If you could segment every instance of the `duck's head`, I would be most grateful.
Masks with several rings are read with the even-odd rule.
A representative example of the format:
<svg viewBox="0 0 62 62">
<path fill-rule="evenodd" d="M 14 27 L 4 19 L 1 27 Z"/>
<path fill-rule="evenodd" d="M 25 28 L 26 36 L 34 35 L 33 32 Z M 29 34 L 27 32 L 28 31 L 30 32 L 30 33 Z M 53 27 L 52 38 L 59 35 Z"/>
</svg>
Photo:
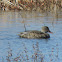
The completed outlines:
<svg viewBox="0 0 62 62">
<path fill-rule="evenodd" d="M 45 33 L 50 32 L 48 33 L 52 33 L 49 28 L 50 27 L 44 26 L 43 26 L 41 31 Z"/>
</svg>

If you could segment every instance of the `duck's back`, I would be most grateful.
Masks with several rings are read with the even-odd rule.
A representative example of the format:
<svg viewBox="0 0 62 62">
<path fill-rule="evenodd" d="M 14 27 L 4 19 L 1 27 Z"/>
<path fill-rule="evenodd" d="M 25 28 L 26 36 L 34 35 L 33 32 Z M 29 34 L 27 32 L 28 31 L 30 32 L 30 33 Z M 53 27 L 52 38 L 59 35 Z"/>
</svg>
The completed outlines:
<svg viewBox="0 0 62 62">
<path fill-rule="evenodd" d="M 33 33 L 39 34 L 43 34 L 43 32 L 35 30 L 31 31 L 27 31 L 29 32 L 35 34 Z"/>
</svg>

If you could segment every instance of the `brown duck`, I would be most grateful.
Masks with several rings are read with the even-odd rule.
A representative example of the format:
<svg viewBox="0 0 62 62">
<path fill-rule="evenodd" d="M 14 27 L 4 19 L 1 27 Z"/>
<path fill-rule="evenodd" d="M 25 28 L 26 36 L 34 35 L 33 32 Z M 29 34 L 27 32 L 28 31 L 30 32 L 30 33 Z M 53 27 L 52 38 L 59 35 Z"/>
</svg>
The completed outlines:
<svg viewBox="0 0 62 62">
<path fill-rule="evenodd" d="M 50 38 L 50 35 L 46 32 L 48 32 L 52 33 L 47 26 L 43 26 L 41 31 L 40 31 L 35 30 L 31 31 L 22 32 L 18 35 L 22 38 Z"/>
</svg>

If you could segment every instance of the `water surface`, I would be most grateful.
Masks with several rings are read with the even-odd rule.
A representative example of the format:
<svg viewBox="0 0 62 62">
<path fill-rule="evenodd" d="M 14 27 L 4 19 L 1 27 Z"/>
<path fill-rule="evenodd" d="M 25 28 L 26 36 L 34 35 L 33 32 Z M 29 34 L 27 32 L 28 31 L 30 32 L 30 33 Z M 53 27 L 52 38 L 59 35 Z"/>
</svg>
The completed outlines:
<svg viewBox="0 0 62 62">
<path fill-rule="evenodd" d="M 9 46 L 12 51 L 13 57 L 13 58 L 16 57 L 21 54 L 23 55 L 27 54 L 29 57 L 29 62 L 34 62 L 32 61 L 31 61 L 31 57 L 34 53 L 33 45 L 37 46 L 35 45 L 38 44 L 39 50 L 40 51 L 42 51 L 42 53 L 44 56 L 44 61 L 50 62 L 52 58 L 53 59 L 55 59 L 51 61 L 54 62 L 59 62 L 57 61 L 61 62 L 62 60 L 62 12 L 60 12 L 58 11 L 57 13 L 53 12 L 54 13 L 48 12 L 43 13 L 41 12 L 36 12 L 32 11 L 34 12 L 22 11 L 17 12 L 19 11 L 12 11 L 4 12 L 0 11 L 0 59 L 2 60 L 0 60 L 1 62 L 4 58 L 4 62 L 8 62 L 6 60 L 6 56 L 8 56 L 8 52 L 9 48 L 8 50 Z M 26 30 L 38 30 L 40 31 L 42 26 L 48 26 L 53 33 L 54 34 L 50 34 L 49 32 L 50 36 L 50 39 L 29 39 L 19 38 L 18 34 L 21 32 L 25 31 L 24 27 L 24 23 L 26 27 Z M 26 47 L 26 51 L 28 51 L 26 54 L 24 51 L 25 47 Z M 48 55 L 51 54 L 52 56 L 52 57 Z M 58 55 L 58 57 L 55 56 Z M 52 51 L 53 49 L 53 53 Z M 39 62 L 39 60 L 37 61 Z"/>
</svg>

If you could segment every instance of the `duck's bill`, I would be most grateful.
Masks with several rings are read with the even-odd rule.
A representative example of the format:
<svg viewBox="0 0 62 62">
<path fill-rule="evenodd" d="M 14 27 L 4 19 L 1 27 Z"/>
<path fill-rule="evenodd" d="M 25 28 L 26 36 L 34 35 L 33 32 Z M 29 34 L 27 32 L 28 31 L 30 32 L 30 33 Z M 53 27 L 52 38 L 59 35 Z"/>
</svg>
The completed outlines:
<svg viewBox="0 0 62 62">
<path fill-rule="evenodd" d="M 54 33 L 50 31 L 49 31 L 49 33 Z"/>
</svg>

